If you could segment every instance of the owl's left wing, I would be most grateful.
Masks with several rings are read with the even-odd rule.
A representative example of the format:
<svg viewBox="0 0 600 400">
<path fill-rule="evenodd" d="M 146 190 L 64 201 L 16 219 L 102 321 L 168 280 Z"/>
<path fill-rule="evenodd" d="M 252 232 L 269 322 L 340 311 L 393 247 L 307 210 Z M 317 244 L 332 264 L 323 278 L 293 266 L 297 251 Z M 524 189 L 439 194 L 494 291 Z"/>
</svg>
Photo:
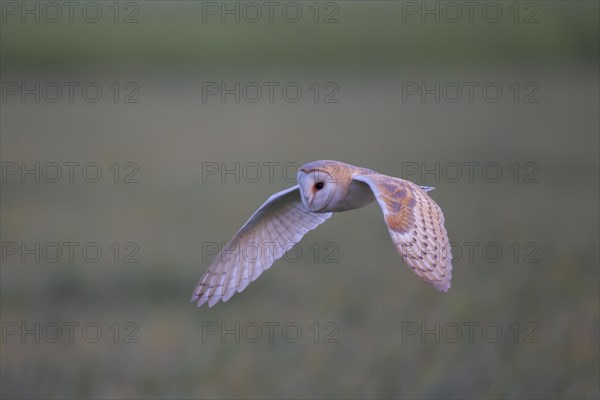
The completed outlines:
<svg viewBox="0 0 600 400">
<path fill-rule="evenodd" d="M 425 193 L 432 188 L 423 188 L 409 181 L 376 173 L 354 175 L 353 179 L 367 184 L 371 189 L 383 212 L 385 221 L 394 244 L 404 260 L 419 277 L 432 285 L 438 290 L 447 292 L 451 285 L 451 274 L 452 268 L 450 246 L 447 232 L 444 226 L 444 216 L 439 206 Z"/>
<path fill-rule="evenodd" d="M 302 202 L 298 185 L 273 195 L 256 211 L 213 260 L 193 291 L 191 301 L 197 301 L 198 306 L 207 303 L 211 307 L 220 300 L 227 301 L 236 291 L 241 292 L 264 271 L 296 244 L 309 231 L 315 228 L 330 217 L 332 213 L 314 213 L 307 210 Z"/>
</svg>

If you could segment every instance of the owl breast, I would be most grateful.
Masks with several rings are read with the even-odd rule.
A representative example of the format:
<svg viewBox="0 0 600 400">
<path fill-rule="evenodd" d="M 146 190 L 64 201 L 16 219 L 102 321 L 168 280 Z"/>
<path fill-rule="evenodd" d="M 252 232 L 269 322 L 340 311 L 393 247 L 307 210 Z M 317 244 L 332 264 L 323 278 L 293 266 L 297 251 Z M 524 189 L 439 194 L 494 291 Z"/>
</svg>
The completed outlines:
<svg viewBox="0 0 600 400">
<path fill-rule="evenodd" d="M 327 208 L 322 211 L 331 212 L 341 212 L 360 208 L 374 201 L 375 198 L 369 186 L 362 182 L 352 180 L 347 186 L 340 186 L 333 196 Z"/>
</svg>

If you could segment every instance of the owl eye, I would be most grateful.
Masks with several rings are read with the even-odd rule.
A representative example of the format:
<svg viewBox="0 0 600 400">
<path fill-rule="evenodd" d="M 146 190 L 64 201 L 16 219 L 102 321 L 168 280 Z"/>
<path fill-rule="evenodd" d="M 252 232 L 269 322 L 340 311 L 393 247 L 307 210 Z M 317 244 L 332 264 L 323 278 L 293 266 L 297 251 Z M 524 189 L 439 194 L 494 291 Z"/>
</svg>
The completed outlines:
<svg viewBox="0 0 600 400">
<path fill-rule="evenodd" d="M 324 183 L 322 182 L 318 182 L 314 185 L 316 189 L 316 190 L 320 190 L 324 187 Z"/>
</svg>

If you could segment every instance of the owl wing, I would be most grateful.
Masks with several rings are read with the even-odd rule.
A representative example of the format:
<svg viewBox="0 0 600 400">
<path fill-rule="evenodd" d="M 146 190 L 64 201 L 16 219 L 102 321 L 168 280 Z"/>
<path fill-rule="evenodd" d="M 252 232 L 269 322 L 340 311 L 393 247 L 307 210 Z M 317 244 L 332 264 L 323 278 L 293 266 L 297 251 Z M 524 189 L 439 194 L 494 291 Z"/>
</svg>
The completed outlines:
<svg viewBox="0 0 600 400">
<path fill-rule="evenodd" d="M 241 292 L 264 271 L 270 268 L 272 264 L 302 239 L 305 234 L 330 218 L 331 213 L 314 213 L 307 210 L 302 202 L 298 185 L 273 195 L 256 211 L 213 260 L 195 287 L 191 301 L 197 301 L 198 307 L 207 302 L 210 308 L 220 300 L 227 301 L 236 291 Z"/>
<path fill-rule="evenodd" d="M 353 177 L 354 180 L 366 183 L 371 189 L 383 212 L 385 221 L 394 244 L 404 260 L 419 277 L 432 285 L 438 290 L 447 292 L 451 285 L 452 258 L 448 236 L 444 224 L 444 217 L 441 209 L 429 196 L 426 192 L 432 189 L 427 187 L 422 188 L 414 183 L 401 179 L 374 173 L 372 174 L 360 174 Z"/>
</svg>

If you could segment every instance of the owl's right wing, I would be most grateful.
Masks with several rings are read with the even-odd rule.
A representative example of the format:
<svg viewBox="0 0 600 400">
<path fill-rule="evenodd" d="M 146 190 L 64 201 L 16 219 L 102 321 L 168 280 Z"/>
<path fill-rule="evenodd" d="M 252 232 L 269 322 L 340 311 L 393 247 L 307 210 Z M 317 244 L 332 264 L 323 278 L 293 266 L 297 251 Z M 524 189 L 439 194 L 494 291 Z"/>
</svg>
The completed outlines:
<svg viewBox="0 0 600 400">
<path fill-rule="evenodd" d="M 197 301 L 198 307 L 207 302 L 210 308 L 220 300 L 227 301 L 236 291 L 241 292 L 264 271 L 270 268 L 272 264 L 302 239 L 305 234 L 330 218 L 331 213 L 314 213 L 307 210 L 302 202 L 298 185 L 273 195 L 257 210 L 214 259 L 195 287 L 191 301 Z"/>
<path fill-rule="evenodd" d="M 432 285 L 439 291 L 447 292 L 451 285 L 451 274 L 452 270 L 450 245 L 447 232 L 444 226 L 444 216 L 441 209 L 426 192 L 433 188 L 421 187 L 409 181 L 376 173 L 354 175 L 353 179 L 368 184 L 383 212 L 385 221 L 392 239 L 403 259 L 420 278 Z"/>
</svg>

